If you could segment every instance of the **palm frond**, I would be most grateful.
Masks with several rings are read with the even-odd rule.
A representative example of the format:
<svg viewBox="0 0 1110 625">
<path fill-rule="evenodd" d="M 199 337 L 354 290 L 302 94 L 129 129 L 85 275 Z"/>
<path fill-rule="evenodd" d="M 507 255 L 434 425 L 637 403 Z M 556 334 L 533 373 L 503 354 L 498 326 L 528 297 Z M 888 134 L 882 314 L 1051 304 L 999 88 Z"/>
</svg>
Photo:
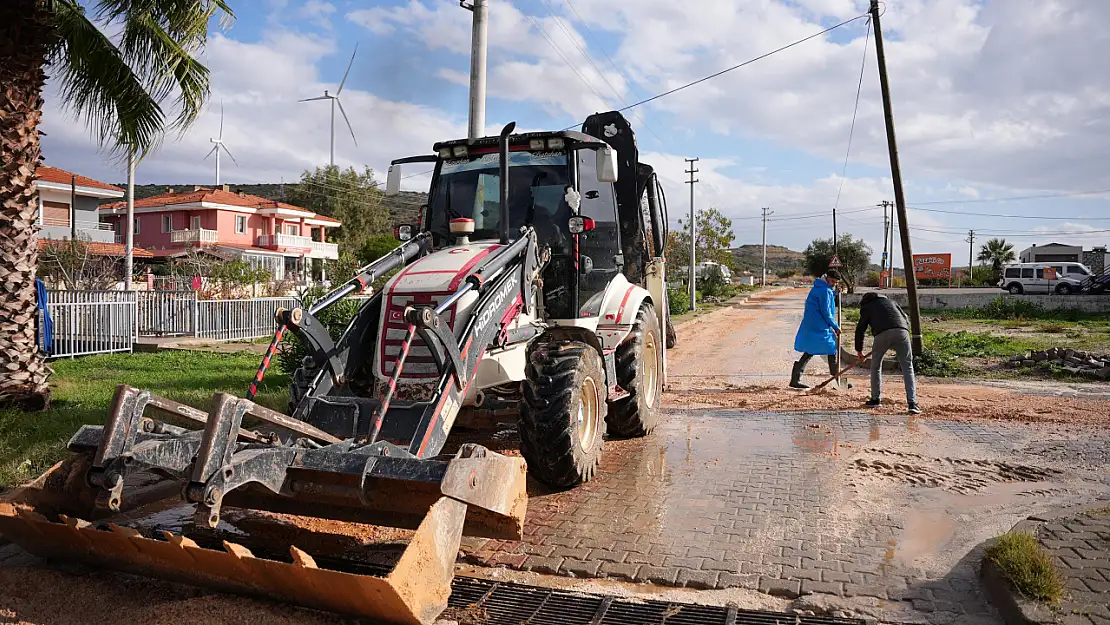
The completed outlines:
<svg viewBox="0 0 1110 625">
<path fill-rule="evenodd" d="M 221 24 L 230 23 L 233 14 L 224 0 L 99 0 L 95 20 L 103 25 L 121 25 L 118 45 L 103 33 L 75 0 L 56 0 L 52 3 L 59 43 L 51 62 L 59 69 L 65 105 L 83 119 L 94 131 L 101 145 L 123 155 L 133 148 L 140 157 L 156 148 L 168 128 L 185 129 L 198 117 L 209 94 L 209 71 L 194 57 L 206 44 L 209 22 L 218 11 L 222 14 Z M 178 113 L 172 123 L 167 124 L 163 105 L 170 100 Z"/>
</svg>

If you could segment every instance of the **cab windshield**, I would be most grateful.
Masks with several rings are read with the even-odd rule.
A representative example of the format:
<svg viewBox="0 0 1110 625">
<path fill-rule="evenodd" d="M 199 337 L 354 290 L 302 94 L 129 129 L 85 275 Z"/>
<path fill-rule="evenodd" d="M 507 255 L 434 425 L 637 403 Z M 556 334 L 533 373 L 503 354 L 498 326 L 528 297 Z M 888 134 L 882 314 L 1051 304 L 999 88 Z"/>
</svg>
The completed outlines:
<svg viewBox="0 0 1110 625">
<path fill-rule="evenodd" d="M 462 217 L 474 219 L 476 229 L 471 240 L 495 239 L 500 237 L 500 183 L 498 154 L 493 153 L 470 158 L 443 161 L 429 202 L 428 226 L 438 246 L 450 238 L 449 221 Z M 566 152 L 510 152 L 509 156 L 509 172 L 510 238 L 518 237 L 521 226 L 532 224 L 536 229 L 539 240 L 557 246 L 560 241 L 569 241 L 568 222 L 573 213 L 564 198 L 570 177 Z"/>
</svg>

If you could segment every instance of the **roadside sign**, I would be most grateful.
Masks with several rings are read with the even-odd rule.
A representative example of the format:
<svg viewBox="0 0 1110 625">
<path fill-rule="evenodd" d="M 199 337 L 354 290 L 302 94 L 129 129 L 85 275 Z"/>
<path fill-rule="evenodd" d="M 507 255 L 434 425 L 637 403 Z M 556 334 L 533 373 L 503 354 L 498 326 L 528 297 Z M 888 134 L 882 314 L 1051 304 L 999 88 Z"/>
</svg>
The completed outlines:
<svg viewBox="0 0 1110 625">
<path fill-rule="evenodd" d="M 830 268 L 842 268 L 843 264 L 839 259 L 838 255 L 834 255 L 829 265 Z"/>
<path fill-rule="evenodd" d="M 1043 270 L 1043 275 L 1044 279 L 1050 281 L 1057 280 L 1056 270 L 1055 267 L 1045 267 Z"/>
</svg>

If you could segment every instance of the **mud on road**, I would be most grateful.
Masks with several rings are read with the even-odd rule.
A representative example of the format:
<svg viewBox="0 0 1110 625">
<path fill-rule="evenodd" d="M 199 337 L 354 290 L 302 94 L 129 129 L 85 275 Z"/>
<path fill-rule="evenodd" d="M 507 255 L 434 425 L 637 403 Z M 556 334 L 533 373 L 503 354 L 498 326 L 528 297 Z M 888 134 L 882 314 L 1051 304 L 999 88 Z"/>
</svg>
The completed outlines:
<svg viewBox="0 0 1110 625">
<path fill-rule="evenodd" d="M 883 378 L 883 406 L 872 410 L 864 405 L 870 393 L 869 370 L 855 368 L 845 377 L 854 387 L 810 392 L 788 388 L 790 367 L 799 354 L 793 351 L 794 335 L 801 319 L 805 290 L 788 290 L 759 294 L 742 304 L 707 315 L 681 328 L 679 344 L 669 352 L 670 388 L 664 402 L 673 409 L 720 408 L 760 411 L 859 411 L 879 415 L 904 414 L 907 407 L 901 375 L 886 373 Z M 1090 425 L 1110 425 L 1110 386 L 1102 393 L 1071 392 L 1068 386 L 1054 381 L 1024 381 L 1020 383 L 973 383 L 918 377 L 917 386 L 918 399 L 925 412 L 921 419 L 971 420 Z M 828 377 L 826 365 L 816 357 L 809 365 L 805 382 L 814 386 Z"/>
</svg>

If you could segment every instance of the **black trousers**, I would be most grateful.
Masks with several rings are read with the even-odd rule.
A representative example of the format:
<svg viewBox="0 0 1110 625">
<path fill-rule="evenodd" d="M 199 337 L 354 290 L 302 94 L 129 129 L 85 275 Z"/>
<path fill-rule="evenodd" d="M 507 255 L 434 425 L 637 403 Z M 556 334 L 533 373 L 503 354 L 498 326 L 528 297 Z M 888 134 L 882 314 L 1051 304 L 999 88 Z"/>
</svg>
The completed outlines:
<svg viewBox="0 0 1110 625">
<path fill-rule="evenodd" d="M 797 362 L 798 363 L 799 371 L 804 371 L 804 370 L 808 363 L 815 355 L 804 352 Z M 836 355 L 827 355 L 827 357 L 830 375 L 835 375 L 837 372 L 837 362 Z"/>
</svg>

